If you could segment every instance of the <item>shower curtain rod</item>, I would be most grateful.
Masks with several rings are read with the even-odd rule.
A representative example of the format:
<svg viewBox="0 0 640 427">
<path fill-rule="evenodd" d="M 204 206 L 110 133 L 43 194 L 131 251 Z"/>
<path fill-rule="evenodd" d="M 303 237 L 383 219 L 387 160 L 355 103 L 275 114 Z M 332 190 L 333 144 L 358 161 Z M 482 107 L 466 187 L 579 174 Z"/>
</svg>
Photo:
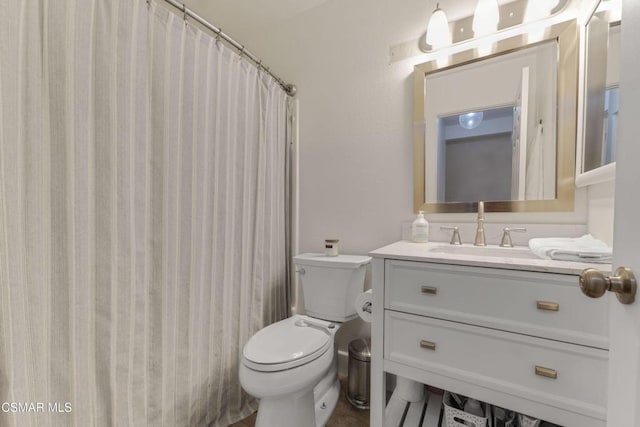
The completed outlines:
<svg viewBox="0 0 640 427">
<path fill-rule="evenodd" d="M 244 45 L 240 44 L 228 35 L 223 32 L 220 27 L 217 27 L 191 9 L 187 7 L 185 3 L 182 3 L 176 0 L 163 0 L 167 3 L 182 12 L 185 20 L 189 17 L 213 32 L 215 36 L 223 39 L 239 52 L 239 54 L 246 57 L 254 63 L 258 68 L 263 70 L 273 77 L 280 85 L 289 96 L 295 96 L 297 90 L 296 86 L 292 84 L 288 84 L 268 68 L 262 64 L 262 61 L 246 49 Z M 151 0 L 147 0 L 148 5 Z"/>
</svg>

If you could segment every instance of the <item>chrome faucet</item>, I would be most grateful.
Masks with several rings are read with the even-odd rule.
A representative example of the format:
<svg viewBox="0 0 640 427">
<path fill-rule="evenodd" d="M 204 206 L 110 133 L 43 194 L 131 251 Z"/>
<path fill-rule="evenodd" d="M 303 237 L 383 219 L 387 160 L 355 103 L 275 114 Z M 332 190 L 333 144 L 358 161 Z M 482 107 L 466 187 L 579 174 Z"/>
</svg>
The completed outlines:
<svg viewBox="0 0 640 427">
<path fill-rule="evenodd" d="M 484 227 L 484 202 L 479 200 L 478 204 L 477 219 L 477 229 L 476 236 L 474 244 L 476 246 L 486 246 Z"/>
</svg>

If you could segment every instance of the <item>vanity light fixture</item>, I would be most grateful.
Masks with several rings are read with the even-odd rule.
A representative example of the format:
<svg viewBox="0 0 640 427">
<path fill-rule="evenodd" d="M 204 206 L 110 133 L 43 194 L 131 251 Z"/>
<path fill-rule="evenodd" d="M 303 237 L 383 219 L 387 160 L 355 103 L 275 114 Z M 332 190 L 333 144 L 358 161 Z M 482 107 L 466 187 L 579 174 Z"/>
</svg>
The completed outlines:
<svg viewBox="0 0 640 427">
<path fill-rule="evenodd" d="M 526 34 L 548 26 L 545 20 L 565 10 L 571 0 L 504 0 L 500 2 L 496 0 L 476 0 L 474 14 L 449 22 L 444 11 L 437 5 L 430 18 L 426 33 L 418 43 L 418 47 L 423 53 L 428 53 L 441 51 L 449 56 L 464 49 L 463 44 L 472 45 L 478 49 L 478 53 L 490 53 L 501 32 L 521 26 L 526 28 L 519 34 Z M 416 43 L 413 40 L 391 48 L 391 60 L 396 61 L 409 58 Z M 622 0 L 605 0 L 606 3 L 614 3 Z"/>
<path fill-rule="evenodd" d="M 460 114 L 458 119 L 460 126 L 467 130 L 471 130 L 477 128 L 481 123 L 483 119 L 483 112 L 482 111 L 478 112 L 471 112 L 464 114 Z"/>
<path fill-rule="evenodd" d="M 475 37 L 480 37 L 497 32 L 500 16 L 497 0 L 478 0 L 473 18 L 473 22 L 472 27 Z"/>
<path fill-rule="evenodd" d="M 434 50 L 450 45 L 452 43 L 452 39 L 449 27 L 449 23 L 445 12 L 439 8 L 439 3 L 437 3 L 436 8 L 433 12 L 429 20 L 426 33 L 426 43 Z"/>
</svg>

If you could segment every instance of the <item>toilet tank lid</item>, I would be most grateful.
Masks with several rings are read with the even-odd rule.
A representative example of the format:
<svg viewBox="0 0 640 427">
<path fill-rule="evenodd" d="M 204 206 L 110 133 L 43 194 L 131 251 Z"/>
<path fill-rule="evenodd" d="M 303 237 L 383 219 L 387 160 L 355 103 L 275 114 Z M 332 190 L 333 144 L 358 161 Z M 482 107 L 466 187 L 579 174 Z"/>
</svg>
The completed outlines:
<svg viewBox="0 0 640 427">
<path fill-rule="evenodd" d="M 298 265 L 318 266 L 336 268 L 356 268 L 370 263 L 372 258 L 368 256 L 352 255 L 345 255 L 341 254 L 337 256 L 328 256 L 323 253 L 307 253 L 294 256 L 294 263 Z"/>
</svg>

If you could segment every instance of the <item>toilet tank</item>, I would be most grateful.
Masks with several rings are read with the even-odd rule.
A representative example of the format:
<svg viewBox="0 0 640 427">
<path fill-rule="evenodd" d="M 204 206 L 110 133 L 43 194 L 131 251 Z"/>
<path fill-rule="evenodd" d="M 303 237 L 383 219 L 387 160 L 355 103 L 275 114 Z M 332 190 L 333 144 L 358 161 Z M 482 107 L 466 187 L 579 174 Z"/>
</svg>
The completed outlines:
<svg viewBox="0 0 640 427">
<path fill-rule="evenodd" d="M 294 256 L 294 264 L 302 285 L 303 298 L 306 314 L 312 317 L 337 322 L 343 322 L 357 317 L 357 313 L 354 305 L 357 295 L 363 291 L 366 267 L 372 259 L 367 256 L 346 255 L 330 256 L 323 254 L 316 254 L 308 253 Z"/>
</svg>

